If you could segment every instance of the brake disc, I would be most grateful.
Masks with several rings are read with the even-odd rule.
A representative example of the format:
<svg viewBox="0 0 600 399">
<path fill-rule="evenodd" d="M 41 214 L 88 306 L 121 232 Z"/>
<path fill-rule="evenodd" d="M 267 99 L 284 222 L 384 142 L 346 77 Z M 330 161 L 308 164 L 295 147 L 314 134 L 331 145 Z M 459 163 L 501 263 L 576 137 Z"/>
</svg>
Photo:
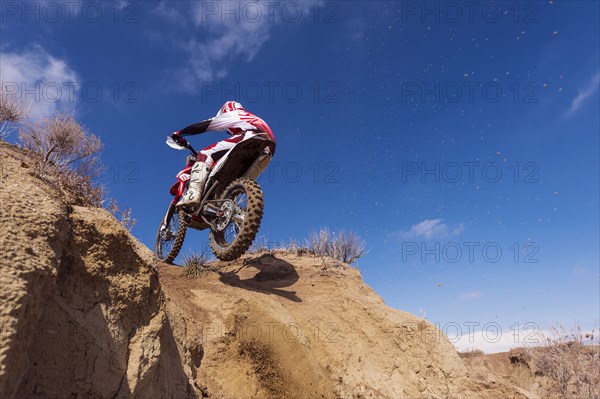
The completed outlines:
<svg viewBox="0 0 600 399">
<path fill-rule="evenodd" d="M 222 214 L 217 220 L 215 224 L 216 229 L 220 232 L 224 230 L 229 224 L 234 213 L 234 205 L 231 200 L 227 200 L 221 205 L 220 212 Z"/>
</svg>

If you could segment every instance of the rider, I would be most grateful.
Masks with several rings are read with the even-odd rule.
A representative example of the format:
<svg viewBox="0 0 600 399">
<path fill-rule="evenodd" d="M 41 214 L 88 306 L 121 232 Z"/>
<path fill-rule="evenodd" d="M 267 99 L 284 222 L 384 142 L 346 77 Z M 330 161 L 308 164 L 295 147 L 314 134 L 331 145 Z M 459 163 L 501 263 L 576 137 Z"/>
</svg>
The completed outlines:
<svg viewBox="0 0 600 399">
<path fill-rule="evenodd" d="M 188 191 L 177 204 L 177 206 L 190 205 L 198 205 L 202 199 L 203 189 L 214 163 L 239 142 L 243 140 L 246 134 L 266 133 L 272 143 L 266 147 L 257 164 L 253 165 L 254 170 L 250 172 L 253 178 L 257 178 L 267 165 L 274 154 L 275 146 L 275 137 L 266 122 L 257 116 L 245 110 L 239 102 L 227 101 L 220 109 L 215 117 L 188 126 L 183 129 L 172 134 L 171 138 L 179 144 L 186 143 L 183 137 L 211 131 L 219 131 L 226 130 L 232 137 L 209 146 L 198 152 L 197 161 L 193 164 Z"/>
</svg>

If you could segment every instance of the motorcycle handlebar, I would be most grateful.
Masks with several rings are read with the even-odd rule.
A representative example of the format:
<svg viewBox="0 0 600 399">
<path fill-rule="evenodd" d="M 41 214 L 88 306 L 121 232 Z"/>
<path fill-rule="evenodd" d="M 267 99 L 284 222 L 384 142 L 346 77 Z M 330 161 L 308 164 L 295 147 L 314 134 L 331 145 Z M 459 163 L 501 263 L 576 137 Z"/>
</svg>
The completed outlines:
<svg viewBox="0 0 600 399">
<path fill-rule="evenodd" d="M 197 154 L 197 151 L 192 147 L 190 143 L 186 141 L 186 147 L 196 158 Z"/>
<path fill-rule="evenodd" d="M 176 137 L 175 135 L 174 135 L 167 136 L 167 139 L 166 144 L 175 149 L 184 150 L 182 149 L 187 149 L 195 156 L 197 156 L 197 151 L 193 148 L 189 142 L 182 137 Z"/>
<path fill-rule="evenodd" d="M 183 138 L 180 138 L 181 141 L 180 142 L 182 146 L 186 148 L 195 156 L 197 155 L 197 152 L 187 140 Z M 182 142 L 184 143 L 181 143 Z"/>
</svg>

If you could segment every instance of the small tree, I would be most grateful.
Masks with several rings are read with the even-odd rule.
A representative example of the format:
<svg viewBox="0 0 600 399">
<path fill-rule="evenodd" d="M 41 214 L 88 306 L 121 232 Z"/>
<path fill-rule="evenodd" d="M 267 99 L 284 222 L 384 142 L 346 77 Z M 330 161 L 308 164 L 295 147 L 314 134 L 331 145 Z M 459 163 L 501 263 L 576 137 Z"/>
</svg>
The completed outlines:
<svg viewBox="0 0 600 399">
<path fill-rule="evenodd" d="M 103 147 L 99 138 L 89 132 L 70 115 L 60 114 L 53 118 L 45 119 L 40 122 L 30 125 L 20 131 L 19 136 L 24 148 L 42 155 L 44 163 L 56 165 L 61 168 L 73 167 L 88 173 L 95 169 L 99 160 L 98 155 Z"/>
<path fill-rule="evenodd" d="M 95 180 L 102 175 L 102 166 L 99 155 L 103 147 L 102 143 L 98 137 L 90 133 L 70 115 L 60 114 L 53 118 L 45 119 L 39 122 L 26 126 L 19 131 L 19 138 L 23 147 L 31 152 L 34 163 L 34 171 L 40 177 L 56 181 L 60 186 L 76 196 L 85 204 L 100 206 L 102 202 L 102 188 L 94 184 Z"/>
<path fill-rule="evenodd" d="M 17 99 L 16 94 L 7 92 L 6 82 L 0 81 L 0 138 L 4 139 L 7 136 L 13 131 L 15 125 L 27 117 L 30 112 L 30 108 L 24 103 L 20 103 Z"/>
</svg>

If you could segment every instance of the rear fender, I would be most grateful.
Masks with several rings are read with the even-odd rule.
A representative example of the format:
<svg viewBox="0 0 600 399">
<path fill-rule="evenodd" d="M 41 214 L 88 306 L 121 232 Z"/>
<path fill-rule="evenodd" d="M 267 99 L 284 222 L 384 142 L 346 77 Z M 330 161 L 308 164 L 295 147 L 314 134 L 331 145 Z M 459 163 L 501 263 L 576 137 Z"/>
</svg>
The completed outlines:
<svg viewBox="0 0 600 399">
<path fill-rule="evenodd" d="M 271 142 L 259 136 L 253 135 L 240 142 L 226 153 L 214 166 L 209 176 L 210 181 L 215 179 L 226 186 L 235 179 L 242 176 L 253 164 L 264 150 Z"/>
</svg>

